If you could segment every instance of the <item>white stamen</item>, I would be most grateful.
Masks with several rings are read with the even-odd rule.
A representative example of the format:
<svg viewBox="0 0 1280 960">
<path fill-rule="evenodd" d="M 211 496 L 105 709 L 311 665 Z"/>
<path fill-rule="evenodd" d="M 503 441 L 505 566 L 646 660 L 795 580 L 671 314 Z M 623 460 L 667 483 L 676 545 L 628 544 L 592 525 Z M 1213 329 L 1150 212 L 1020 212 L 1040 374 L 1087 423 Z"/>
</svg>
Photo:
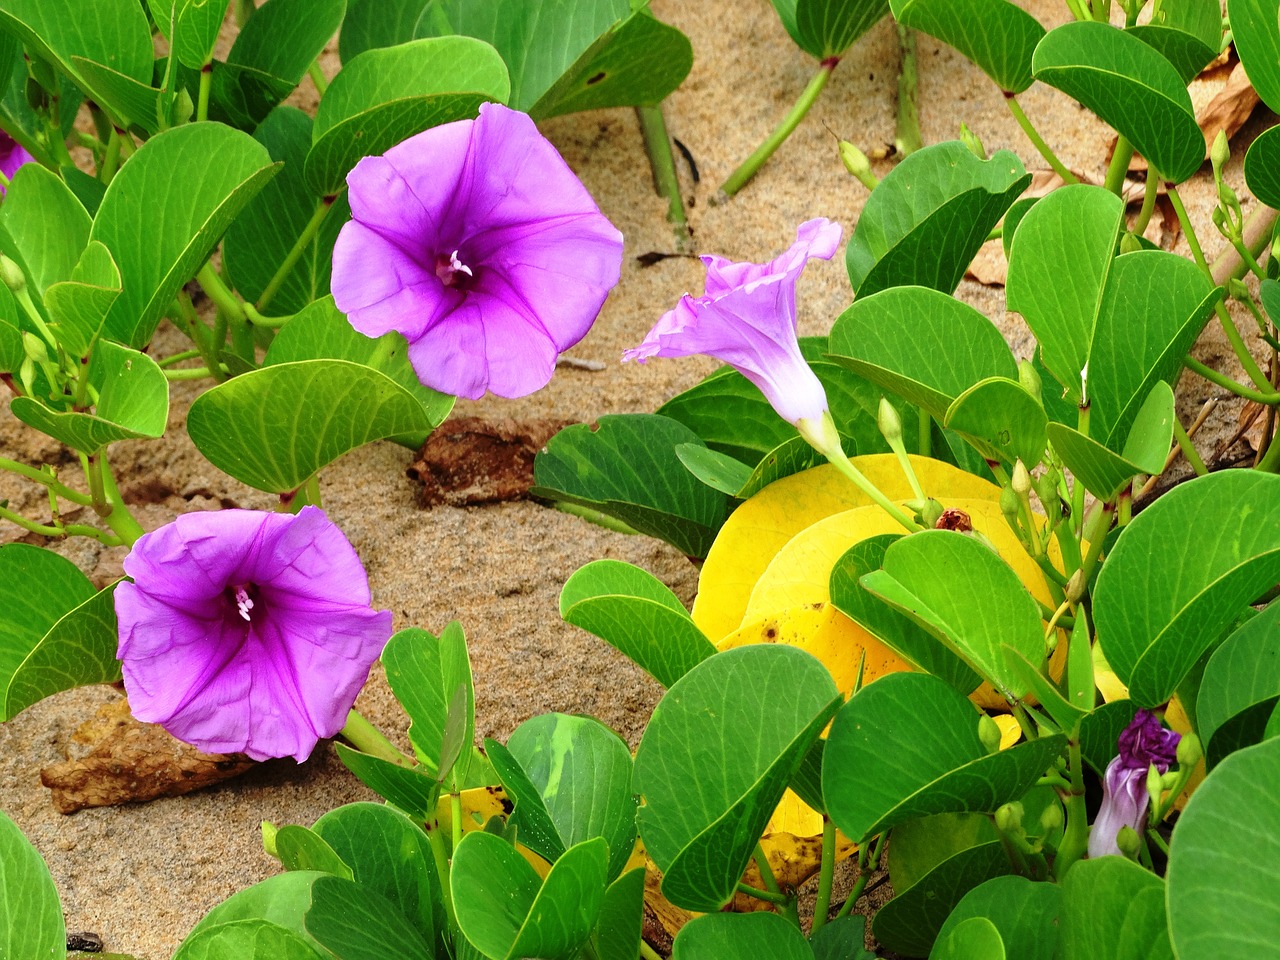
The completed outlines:
<svg viewBox="0 0 1280 960">
<path fill-rule="evenodd" d="M 245 587 L 241 586 L 236 588 L 235 593 L 235 597 L 239 614 L 245 621 L 251 621 L 250 611 L 254 608 L 254 602 L 249 596 Z"/>
<path fill-rule="evenodd" d="M 456 271 L 464 272 L 469 276 L 474 276 L 472 269 L 460 261 L 458 257 L 459 250 L 455 249 L 450 256 L 450 266 Z"/>
</svg>

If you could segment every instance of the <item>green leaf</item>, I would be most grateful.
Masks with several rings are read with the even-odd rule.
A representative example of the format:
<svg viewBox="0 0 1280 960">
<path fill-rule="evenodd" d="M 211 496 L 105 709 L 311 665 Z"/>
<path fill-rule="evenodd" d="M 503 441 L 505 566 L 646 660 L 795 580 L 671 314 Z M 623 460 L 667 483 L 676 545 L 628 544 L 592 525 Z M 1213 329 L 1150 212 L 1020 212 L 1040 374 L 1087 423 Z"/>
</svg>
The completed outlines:
<svg viewBox="0 0 1280 960">
<path fill-rule="evenodd" d="M 672 957 L 682 960 L 759 960 L 766 957 L 770 960 L 813 960 L 813 952 L 797 927 L 775 912 L 750 913 L 714 913 L 695 918 L 683 926 L 674 940 Z"/>
<path fill-rule="evenodd" d="M 971 813 L 944 813 L 911 820 L 894 827 L 890 835 L 891 842 L 888 853 L 888 870 L 890 881 L 895 889 L 905 891 L 916 884 L 946 860 L 968 849 L 1000 839 L 991 816 Z"/>
<path fill-rule="evenodd" d="M 226 0 L 176 0 L 173 4 L 175 25 L 171 45 L 173 55 L 185 66 L 192 69 L 198 69 L 210 59 L 227 9 Z M 157 23 L 164 30 L 161 18 L 157 17 Z"/>
<path fill-rule="evenodd" d="M 873 935 L 883 946 L 908 956 L 923 957 L 929 955 L 938 934 L 950 913 L 969 891 L 995 877 L 1010 874 L 1013 869 L 1002 844 L 997 840 L 966 849 L 944 861 L 916 884 L 902 891 L 895 891 L 897 895 L 877 912 L 872 925 Z"/>
<path fill-rule="evenodd" d="M 1059 960 L 1094 960 L 1101 956 L 1122 960 L 1173 960 L 1165 912 L 1165 882 L 1137 864 L 1118 856 L 1106 856 L 1076 863 L 1061 882 L 1062 897 Z"/>
<path fill-rule="evenodd" d="M 1119 735 L 1135 718 L 1138 706 L 1128 699 L 1121 699 L 1100 705 L 1081 720 L 1080 731 L 1082 758 L 1092 767 L 1099 777 L 1103 776 L 1109 763 L 1117 755 Z"/>
<path fill-rule="evenodd" d="M 720 453 L 701 444 L 686 443 L 675 446 L 675 453 L 685 468 L 703 483 L 715 490 L 733 496 L 750 481 L 753 472 L 751 468 L 742 462 L 726 454 Z"/>
<path fill-rule="evenodd" d="M 188 937 L 188 943 L 208 929 L 245 920 L 263 920 L 291 931 L 313 946 L 317 954 L 325 960 L 329 960 L 328 956 L 305 928 L 303 918 L 311 902 L 313 884 L 326 874 L 310 871 L 293 871 L 278 874 L 233 894 L 229 898 L 218 904 L 197 923 Z M 218 960 L 232 960 L 239 955 L 232 953 L 225 956 L 215 955 Z"/>
<path fill-rule="evenodd" d="M 1243 607 L 1280 580 L 1280 527 L 1273 508 L 1280 494 L 1280 477 L 1248 471 L 1226 471 L 1195 479 L 1163 495 L 1124 529 L 1099 574 L 1093 600 L 1098 638 L 1113 670 L 1128 685 L 1131 699 L 1140 706 L 1153 707 L 1165 702 L 1202 655 Z"/>
<path fill-rule="evenodd" d="M 235 378 L 205 392 L 191 405 L 187 422 L 188 432 L 201 453 L 220 469 L 250 486 L 272 493 L 286 493 L 297 489 L 319 470 L 346 453 L 374 440 L 428 431 L 431 426 L 418 400 L 385 375 L 362 365 L 340 360 L 312 360 L 272 365 Z"/>
<path fill-rule="evenodd" d="M 240 30 L 227 57 L 227 63 L 232 66 L 252 69 L 279 79 L 292 87 L 296 86 L 342 24 L 347 0 L 269 0 L 259 7 Z"/>
<path fill-rule="evenodd" d="M 426 35 L 418 29 L 425 10 L 434 6 L 432 0 L 349 0 L 339 40 L 339 53 L 344 64 L 369 49 L 395 46 Z"/>
<path fill-rule="evenodd" d="M 865 949 L 865 931 L 866 917 L 855 914 L 850 914 L 829 922 L 811 936 L 810 941 L 815 960 L 876 960 L 876 955 Z"/>
<path fill-rule="evenodd" d="M 981 542 L 953 531 L 931 530 L 899 539 L 887 548 L 881 569 L 862 576 L 862 586 L 938 638 L 1010 699 L 1020 698 L 1027 690 L 1020 672 L 1004 649 L 1010 645 L 1032 663 L 1042 663 L 1046 655 L 1039 606 L 1007 563 Z"/>
<path fill-rule="evenodd" d="M 214 60 L 211 65 L 209 118 L 216 122 L 224 123 L 250 133 L 294 90 L 295 84 L 256 69 Z M 189 75 L 181 80 L 188 90 L 195 90 L 199 81 L 195 71 L 188 71 Z"/>
<path fill-rule="evenodd" d="M 384 374 L 416 399 L 426 418 L 428 426 L 391 439 L 415 450 L 419 448 L 432 430 L 445 420 L 454 406 L 455 398 L 432 390 L 420 382 L 407 356 L 407 344 L 402 335 L 392 332 L 379 339 L 368 338 L 356 331 L 334 304 L 331 296 L 324 296 L 299 312 L 280 329 L 263 359 L 263 367 L 300 361 L 326 359 L 351 361 Z"/>
<path fill-rule="evenodd" d="M 194 123 L 167 130 L 146 142 L 112 180 L 95 218 L 89 239 L 101 241 L 110 251 L 121 273 L 124 292 L 114 303 L 105 321 L 108 335 L 135 348 L 145 346 L 180 287 L 196 273 L 231 222 L 277 170 L 264 148 L 247 135 L 215 123 Z M 173 176 L 176 170 L 187 171 L 180 179 Z"/>
<path fill-rule="evenodd" d="M 903 26 L 921 31 L 937 38 L 956 48 L 990 77 L 1006 95 L 1021 93 L 1031 85 L 1032 56 L 1036 46 L 1045 34 L 1045 29 L 1033 16 L 1006 0 L 891 0 L 893 16 Z"/>
<path fill-rule="evenodd" d="M 696 434 L 674 420 L 654 414 L 601 416 L 595 430 L 585 424 L 574 425 L 555 435 L 535 460 L 533 496 L 587 507 L 618 519 L 639 532 L 662 539 L 691 557 L 705 557 L 728 512 L 728 498 L 702 484 L 683 467 L 673 449 L 681 443 L 701 443 Z"/>
<path fill-rule="evenodd" d="M 305 916 L 306 930 L 333 956 L 348 960 L 384 960 L 390 956 L 400 960 L 434 960 L 438 956 L 433 940 L 422 935 L 389 900 L 366 885 L 331 876 L 322 876 L 312 884 L 312 903 Z"/>
<path fill-rule="evenodd" d="M 460 789 L 466 778 L 468 761 L 463 762 L 451 771 L 440 771 L 450 704 L 460 687 L 466 691 L 466 719 L 462 740 L 467 747 L 474 743 L 474 694 L 471 667 L 464 633 L 459 623 L 453 620 L 438 638 L 420 628 L 408 628 L 394 634 L 381 654 L 388 682 L 411 721 L 409 736 L 419 760 L 453 789 Z"/>
<path fill-rule="evenodd" d="M 334 195 L 343 189 L 346 175 L 363 156 L 380 154 L 413 135 L 437 125 L 474 116 L 480 104 L 486 101 L 506 102 L 510 89 L 506 66 L 490 45 L 467 37 L 443 37 L 418 40 L 390 48 L 369 50 L 350 60 L 332 82 L 318 106 L 312 135 L 313 143 L 305 162 L 306 181 L 318 196 Z"/>
<path fill-rule="evenodd" d="M 619 736 L 594 718 L 561 714 L 542 714 L 522 723 L 512 734 L 506 746 L 538 792 L 536 797 L 521 797 L 516 801 L 515 821 L 522 822 L 521 803 L 539 802 L 548 814 L 565 849 L 595 837 L 604 838 L 609 848 L 608 881 L 613 882 L 622 872 L 636 843 L 636 806 L 631 790 L 632 763 L 629 749 Z"/>
<path fill-rule="evenodd" d="M 1220 35 L 1212 45 L 1183 30 L 1159 24 L 1150 23 L 1131 27 L 1126 31 L 1157 51 L 1173 65 L 1184 85 L 1188 84 L 1217 56 L 1220 43 Z M 1183 3 L 1177 8 L 1189 8 L 1195 5 L 1204 6 L 1197 0 L 1197 4 Z M 1221 16 L 1218 20 L 1218 30 L 1221 34 Z"/>
<path fill-rule="evenodd" d="M 173 96 L 98 63 L 79 57 L 73 57 L 72 61 L 86 88 L 96 91 L 96 96 L 102 100 L 101 105 L 121 128 L 145 136 L 153 135 L 161 129 L 162 119 L 168 123 Z"/>
<path fill-rule="evenodd" d="M 607 889 L 598 922 L 591 939 L 598 960 L 636 960 L 638 944 L 642 935 L 644 914 L 645 868 L 637 867 L 617 878 Z"/>
<path fill-rule="evenodd" d="M 1049 883 L 1038 883 L 1019 876 L 1004 876 L 990 880 L 967 893 L 948 917 L 938 935 L 938 943 L 944 942 L 955 927 L 974 918 L 986 918 L 998 932 L 1006 954 L 1019 960 L 1054 960 L 1057 948 L 1057 929 L 1062 897 L 1060 887 Z"/>
<path fill-rule="evenodd" d="M 9 960 L 51 960 L 62 957 L 65 951 L 66 931 L 57 890 L 50 873 L 41 856 L 7 815 L 0 811 L 0 955 Z"/>
<path fill-rule="evenodd" d="M 110 253 L 102 243 L 94 241 L 87 246 L 67 281 L 52 284 L 45 292 L 45 305 L 50 317 L 50 328 L 61 345 L 74 356 L 84 358 L 88 356 L 102 330 L 111 307 L 122 291 L 119 271 Z"/>
<path fill-rule="evenodd" d="M 846 250 L 846 264 L 852 285 L 860 299 L 891 287 L 919 285 L 950 294 L 956 289 L 968 265 L 992 229 L 1032 179 L 1014 153 L 999 151 L 989 160 L 980 160 L 962 142 L 948 141 L 912 153 L 889 173 L 870 195 Z"/>
<path fill-rule="evenodd" d="M 340 760 L 363 783 L 380 796 L 416 820 L 425 822 L 435 816 L 441 787 L 440 783 L 421 766 L 405 767 L 384 759 L 357 751 L 337 741 L 335 748 Z"/>
<path fill-rule="evenodd" d="M 981 380 L 993 377 L 1017 380 L 1016 361 L 998 329 L 978 311 L 942 292 L 922 287 L 893 287 L 867 298 L 860 297 L 834 322 L 829 347 L 832 359 L 913 404 L 921 406 L 939 421 L 943 419 L 954 400 Z"/>
<path fill-rule="evenodd" d="M 1227 8 L 1234 44 L 1252 85 L 1266 105 L 1273 110 L 1280 109 L 1280 23 L 1268 0 L 1228 0 Z"/>
<path fill-rule="evenodd" d="M 1066 746 L 1065 736 L 1049 735 L 990 755 L 978 736 L 978 716 L 969 700 L 939 679 L 925 674 L 897 673 L 881 677 L 855 694 L 836 716 L 828 737 L 823 766 L 823 793 L 831 819 L 850 838 L 860 842 L 892 826 L 920 816 L 946 812 L 992 812 L 1004 803 L 1022 797 Z M 913 745 L 909 752 L 884 749 L 889 741 Z"/>
<path fill-rule="evenodd" d="M 89 684 L 115 682 L 121 678 L 121 669 L 116 657 L 119 637 L 113 599 L 114 583 L 67 611 L 54 623 L 10 674 L 0 676 L 5 693 L 0 710 L 0 720 L 8 720 L 35 703 L 54 693 Z"/>
<path fill-rule="evenodd" d="M 275 834 L 275 850 L 286 870 L 308 870 L 321 872 L 349 880 L 353 879 L 352 870 L 325 841 L 313 830 L 296 825 L 284 825 Z"/>
<path fill-rule="evenodd" d="M 11 403 L 12 412 L 20 420 L 84 454 L 93 455 L 109 444 L 123 439 L 156 438 L 164 434 L 168 415 L 168 384 L 161 369 L 150 356 L 109 341 L 102 341 L 95 350 L 89 374 L 91 384 L 100 396 L 93 413 L 56 412 L 30 397 L 15 397 Z"/>
<path fill-rule="evenodd" d="M 830 581 L 830 597 L 835 607 L 918 669 L 938 677 L 966 696 L 980 685 L 981 679 L 969 665 L 931 633 L 866 590 L 859 581 L 862 576 L 882 567 L 885 553 L 890 545 L 901 537 L 895 535 L 882 535 L 863 540 L 846 551 L 833 566 Z"/>
<path fill-rule="evenodd" d="M 1260 134 L 1249 147 L 1244 159 L 1244 175 L 1249 190 L 1256 199 L 1274 209 L 1280 207 L 1280 128 L 1271 127 Z"/>
<path fill-rule="evenodd" d="M 50 284 L 69 279 L 88 241 L 91 220 L 80 202 L 58 176 L 38 164 L 28 163 L 18 169 L 0 208 L 0 251 L 18 263 L 32 288 L 32 298 L 37 304 Z"/>
<path fill-rule="evenodd" d="M 1005 960 L 1006 950 L 1000 933 L 992 922 L 984 917 L 972 917 L 955 926 L 945 935 L 940 933 L 930 954 L 930 960 Z"/>
<path fill-rule="evenodd" d="M 840 56 L 889 11 L 889 0 L 773 0 L 773 4 L 788 33 L 800 48 L 819 60 Z"/>
<path fill-rule="evenodd" d="M 560 597 L 560 612 L 563 619 L 599 637 L 616 648 L 666 687 L 670 687 L 695 666 L 715 653 L 715 647 L 696 626 L 679 600 L 667 587 L 646 571 L 623 562 L 605 559 L 592 562 L 575 572 L 565 584 Z"/>
<path fill-rule="evenodd" d="M 1064 24 L 1049 32 L 1036 48 L 1033 60 L 1033 76 L 1076 99 L 1127 138 L 1162 176 L 1178 184 L 1195 173 L 1204 158 L 1204 143 L 1186 87 L 1173 65 L 1154 49 L 1132 35 L 1103 23 L 1082 21 Z"/>
<path fill-rule="evenodd" d="M 1280 739 L 1271 739 L 1228 756 L 1195 791 L 1181 815 L 1171 849 L 1167 877 L 1168 889 L 1169 933 L 1180 960 L 1201 960 L 1224 956 L 1261 956 L 1272 950 L 1280 924 L 1280 905 L 1268 893 L 1280 885 L 1280 810 L 1274 802 L 1274 786 L 1280 778 Z"/>
<path fill-rule="evenodd" d="M 325 960 L 324 956 L 305 939 L 295 932 L 262 919 L 252 918 L 211 926 L 202 926 L 185 940 L 175 955 L 173 960 L 269 960 Z"/>
<path fill-rule="evenodd" d="M 572 958 L 589 937 L 601 912 L 606 885 L 607 843 L 599 837 L 571 847 L 553 866 L 543 882 L 530 864 L 506 840 L 479 830 L 466 834 L 455 850 L 450 879 L 458 924 L 464 936 L 491 960 L 538 956 L 552 960 Z"/>
<path fill-rule="evenodd" d="M 1211 656 L 1205 669 L 1196 702 L 1197 731 L 1205 747 L 1210 770 L 1228 751 L 1215 744 L 1214 735 L 1220 730 L 1227 734 L 1229 722 L 1246 712 L 1260 707 L 1269 714 L 1280 696 L 1280 603 L 1272 602 L 1268 607 L 1236 629 Z M 1235 737 L 1228 736 L 1223 739 L 1235 741 Z"/>
<path fill-rule="evenodd" d="M 1042 405 L 1017 381 L 995 376 L 979 382 L 960 395 L 947 410 L 943 425 L 966 437 L 986 459 L 1003 461 L 1011 465 L 1018 459 L 1030 467 L 1039 463 L 1044 455 L 1047 439 L 1047 417 Z"/>
<path fill-rule="evenodd" d="M 750 645 L 720 653 L 693 668 L 669 689 L 656 708 L 635 755 L 633 787 L 645 800 L 637 815 L 646 851 L 663 873 L 662 892 L 669 901 L 690 910 L 715 911 L 729 901 L 770 816 L 809 749 L 842 700 L 828 672 L 815 658 L 792 646 Z"/>
</svg>

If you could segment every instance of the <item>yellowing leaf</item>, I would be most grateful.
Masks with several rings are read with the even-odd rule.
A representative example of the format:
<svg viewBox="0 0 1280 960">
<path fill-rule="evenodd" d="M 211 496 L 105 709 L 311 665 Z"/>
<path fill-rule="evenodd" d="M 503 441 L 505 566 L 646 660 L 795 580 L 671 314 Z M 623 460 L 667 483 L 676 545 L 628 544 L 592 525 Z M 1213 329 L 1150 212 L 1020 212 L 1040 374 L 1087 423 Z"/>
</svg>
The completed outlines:
<svg viewBox="0 0 1280 960">
<path fill-rule="evenodd" d="M 703 565 L 698 595 L 692 610 L 693 621 L 710 639 L 719 639 L 743 624 L 748 597 L 776 553 L 797 533 L 825 517 L 867 504 L 869 500 L 831 465 L 823 465 L 774 482 L 737 508 L 721 529 Z M 935 497 L 998 500 L 1000 489 L 991 483 L 943 462 L 912 456 L 911 461 L 925 492 Z M 908 499 L 914 495 L 894 455 L 883 454 L 852 458 L 855 466 L 891 500 Z"/>
<path fill-rule="evenodd" d="M 1007 749 L 1017 743 L 1022 735 L 1022 730 L 1016 718 L 1010 714 L 996 714 L 992 718 L 999 729 L 1001 734 L 999 748 L 1002 750 Z"/>
</svg>

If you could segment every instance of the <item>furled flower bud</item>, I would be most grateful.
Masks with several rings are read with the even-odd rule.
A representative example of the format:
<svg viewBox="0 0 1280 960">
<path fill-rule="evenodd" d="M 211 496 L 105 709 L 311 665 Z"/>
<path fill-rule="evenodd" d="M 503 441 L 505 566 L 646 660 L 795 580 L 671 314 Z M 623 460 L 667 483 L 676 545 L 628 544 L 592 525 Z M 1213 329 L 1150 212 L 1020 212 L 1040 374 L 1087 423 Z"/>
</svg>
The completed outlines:
<svg viewBox="0 0 1280 960">
<path fill-rule="evenodd" d="M 1017 801 L 1003 804 L 994 814 L 995 824 L 1002 833 L 1011 834 L 1019 833 L 1022 829 L 1022 822 L 1025 812 L 1023 805 Z"/>
<path fill-rule="evenodd" d="M 1031 477 L 1026 467 L 1020 459 L 1015 462 L 1011 480 L 1011 484 L 1012 488 L 1019 498 L 1023 498 L 1029 495 L 1032 485 Z"/>
<path fill-rule="evenodd" d="M 1012 485 L 1002 488 L 999 501 L 1001 510 L 1008 523 L 1016 529 L 1020 512 L 1020 501 Z"/>
<path fill-rule="evenodd" d="M 22 270 L 15 261 L 6 256 L 0 254 L 0 280 L 12 291 L 16 293 L 25 287 L 26 279 Z"/>
<path fill-rule="evenodd" d="M 1213 142 L 1210 152 L 1210 157 L 1216 180 L 1221 178 L 1221 169 L 1229 159 L 1230 155 L 1229 141 L 1225 131 L 1220 129 Z"/>
<path fill-rule="evenodd" d="M 1156 715 L 1145 710 L 1138 710 L 1133 720 L 1118 737 L 1118 754 L 1109 764 L 1103 778 L 1104 797 L 1089 837 L 1088 852 L 1090 857 L 1119 854 L 1126 849 L 1119 842 L 1125 828 L 1135 833 L 1143 828 L 1150 799 L 1148 780 L 1150 769 L 1162 775 L 1175 760 L 1180 734 L 1163 727 Z"/>
<path fill-rule="evenodd" d="M 1001 734 L 998 724 L 988 715 L 984 713 L 980 717 L 978 725 L 978 735 L 983 745 L 989 753 L 993 754 L 999 751 L 1001 740 Z"/>
<path fill-rule="evenodd" d="M 1030 361 L 1024 360 L 1018 363 L 1018 378 L 1021 385 L 1035 399 L 1040 400 L 1042 396 L 1042 380 L 1038 372 Z"/>
<path fill-rule="evenodd" d="M 1183 734 L 1177 745 L 1176 758 L 1180 768 L 1190 770 L 1203 759 L 1203 748 L 1197 735 L 1193 731 Z"/>
<path fill-rule="evenodd" d="M 1117 853 L 1133 860 L 1138 859 L 1141 843 L 1140 835 L 1132 828 L 1125 824 L 1120 830 L 1117 836 Z"/>
<path fill-rule="evenodd" d="M 879 401 L 878 414 L 878 429 L 892 448 L 902 443 L 903 432 L 901 419 L 895 407 L 886 397 L 882 396 Z"/>
<path fill-rule="evenodd" d="M 879 185 L 879 180 L 871 171 L 869 160 L 863 152 L 849 141 L 842 140 L 838 142 L 839 155 L 847 171 L 858 179 L 869 190 L 873 190 Z"/>
<path fill-rule="evenodd" d="M 976 156 L 981 160 L 987 160 L 988 156 L 984 146 L 980 138 L 969 129 L 965 123 L 961 122 L 960 127 L 959 138 L 964 145 Z"/>
</svg>

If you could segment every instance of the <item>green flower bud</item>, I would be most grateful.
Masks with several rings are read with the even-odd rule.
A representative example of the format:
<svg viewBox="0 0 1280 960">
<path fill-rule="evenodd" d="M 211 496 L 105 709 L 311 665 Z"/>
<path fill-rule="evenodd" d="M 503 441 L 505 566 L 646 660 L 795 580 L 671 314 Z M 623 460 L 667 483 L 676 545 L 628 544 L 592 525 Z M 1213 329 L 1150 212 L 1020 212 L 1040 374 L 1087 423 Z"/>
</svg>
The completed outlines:
<svg viewBox="0 0 1280 960">
<path fill-rule="evenodd" d="M 175 99 L 170 112 L 170 121 L 173 126 L 180 126 L 190 121 L 195 112 L 195 106 L 187 89 L 183 87 L 179 92 Z"/>
<path fill-rule="evenodd" d="M 1000 495 L 1000 508 L 1005 518 L 1011 526 L 1017 526 L 1020 515 L 1020 502 L 1017 494 L 1011 485 L 1003 488 Z"/>
<path fill-rule="evenodd" d="M 961 122 L 960 127 L 959 138 L 970 151 L 981 160 L 987 160 L 988 156 L 984 146 L 980 138 L 969 129 L 965 123 Z"/>
<path fill-rule="evenodd" d="M 1040 825 L 1044 835 L 1052 834 L 1063 828 L 1065 822 L 1063 810 L 1060 804 L 1052 801 L 1042 812 L 1040 819 Z"/>
<path fill-rule="evenodd" d="M 1142 250 L 1143 246 L 1138 237 L 1131 232 L 1126 232 L 1120 239 L 1119 248 L 1121 254 L 1132 253 Z"/>
<path fill-rule="evenodd" d="M 871 171 L 870 162 L 864 153 L 849 141 L 840 140 L 838 146 L 840 157 L 846 169 L 870 190 L 874 190 L 879 183 L 878 179 Z"/>
<path fill-rule="evenodd" d="M 1032 487 L 1032 479 L 1024 463 L 1019 459 L 1015 463 L 1011 479 L 1011 487 L 1020 499 L 1029 495 Z"/>
<path fill-rule="evenodd" d="M 1022 830 L 1022 822 L 1025 812 L 1024 807 L 1020 802 L 1014 801 L 1003 805 L 996 811 L 994 817 L 996 826 L 1003 834 L 1019 834 Z"/>
<path fill-rule="evenodd" d="M 1220 129 L 1215 138 L 1210 151 L 1210 157 L 1216 181 L 1221 179 L 1221 169 L 1229 159 L 1230 155 L 1229 141 L 1224 131 Z"/>
<path fill-rule="evenodd" d="M 270 856 L 274 858 L 279 858 L 276 842 L 276 838 L 278 833 L 278 827 L 271 821 L 265 820 L 261 822 L 261 832 L 264 851 Z"/>
<path fill-rule="evenodd" d="M 1095 501 L 1087 511 L 1083 526 L 1084 539 L 1091 543 L 1096 542 L 1099 537 L 1105 536 L 1110 527 L 1113 514 L 1111 510 L 1106 509 L 1104 504 Z"/>
<path fill-rule="evenodd" d="M 1023 360 L 1018 363 L 1018 380 L 1031 396 L 1038 400 L 1042 398 L 1042 380 L 1031 361 Z"/>
<path fill-rule="evenodd" d="M 1136 831 L 1127 824 L 1120 828 L 1116 840 L 1117 845 L 1123 855 L 1132 860 L 1138 859 L 1141 844 L 1141 839 Z"/>
<path fill-rule="evenodd" d="M 1146 785 L 1147 791 L 1150 798 L 1150 812 L 1153 817 L 1160 804 L 1164 789 L 1161 773 L 1155 764 L 1150 764 L 1147 772 Z"/>
<path fill-rule="evenodd" d="M 1191 731 L 1183 734 L 1177 746 L 1176 757 L 1181 769 L 1190 771 L 1202 760 L 1204 755 L 1202 745 L 1197 735 Z"/>
<path fill-rule="evenodd" d="M 26 356 L 35 363 L 42 364 L 49 362 L 47 346 L 41 338 L 24 330 L 21 335 Z"/>
<path fill-rule="evenodd" d="M 0 280 L 12 291 L 16 293 L 24 288 L 26 284 L 26 279 L 21 268 L 12 259 L 0 253 Z"/>
<path fill-rule="evenodd" d="M 879 401 L 878 414 L 878 428 L 890 446 L 895 448 L 902 443 L 903 432 L 901 419 L 897 411 L 892 404 L 886 397 L 882 396 Z"/>
<path fill-rule="evenodd" d="M 1051 524 L 1060 512 L 1059 506 L 1060 500 L 1058 484 L 1061 474 L 1056 468 L 1051 468 L 1033 481 L 1037 496 L 1045 510 Z"/>
<path fill-rule="evenodd" d="M 1232 277 L 1228 279 L 1227 286 L 1228 294 L 1235 299 L 1242 300 L 1248 298 L 1249 294 L 1247 284 L 1239 278 Z"/>
<path fill-rule="evenodd" d="M 1072 575 L 1068 582 L 1065 591 L 1066 599 L 1077 604 L 1084 594 L 1087 584 L 1083 569 L 1077 569 Z"/>
<path fill-rule="evenodd" d="M 978 735 L 983 745 L 991 755 L 999 751 L 1001 739 L 1000 728 L 990 716 L 984 713 L 980 716 L 978 726 Z"/>
<path fill-rule="evenodd" d="M 935 529 L 942 517 L 945 511 L 941 503 L 935 499 L 932 498 L 925 501 L 923 507 L 918 513 L 918 521 L 927 529 Z"/>
</svg>

